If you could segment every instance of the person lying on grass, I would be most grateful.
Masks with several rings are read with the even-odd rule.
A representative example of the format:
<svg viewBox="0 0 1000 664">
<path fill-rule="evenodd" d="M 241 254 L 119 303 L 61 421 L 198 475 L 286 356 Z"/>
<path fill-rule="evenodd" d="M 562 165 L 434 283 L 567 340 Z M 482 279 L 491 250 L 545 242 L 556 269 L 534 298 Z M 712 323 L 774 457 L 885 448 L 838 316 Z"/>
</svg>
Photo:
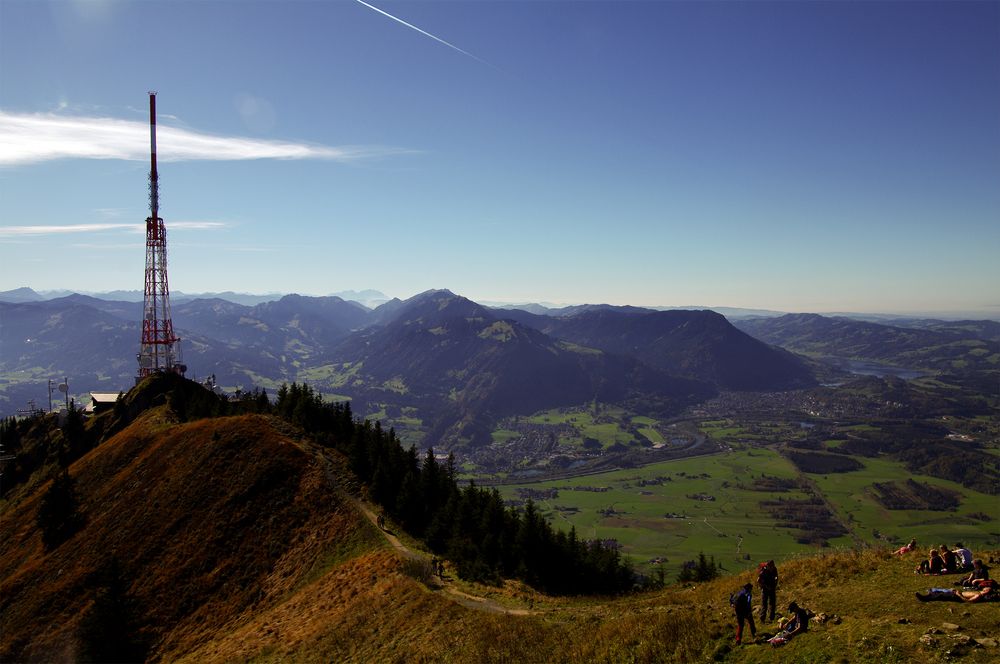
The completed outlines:
<svg viewBox="0 0 1000 664">
<path fill-rule="evenodd" d="M 915 550 L 917 545 L 917 541 L 914 537 L 909 543 L 901 547 L 893 553 L 896 555 L 902 556 Z"/>
<path fill-rule="evenodd" d="M 926 594 L 915 593 L 917 599 L 923 602 L 932 601 L 959 601 L 971 603 L 996 601 L 1000 600 L 1000 593 L 997 581 L 990 579 L 984 579 L 975 581 L 977 585 L 972 588 L 959 590 L 943 588 L 930 588 Z"/>
</svg>

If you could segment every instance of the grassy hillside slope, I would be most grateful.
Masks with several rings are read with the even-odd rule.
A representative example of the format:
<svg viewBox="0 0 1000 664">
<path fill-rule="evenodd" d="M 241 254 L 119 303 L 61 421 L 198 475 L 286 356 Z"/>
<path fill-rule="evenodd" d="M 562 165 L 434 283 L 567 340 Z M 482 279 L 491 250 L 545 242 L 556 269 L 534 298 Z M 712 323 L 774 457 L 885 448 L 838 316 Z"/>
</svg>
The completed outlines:
<svg viewBox="0 0 1000 664">
<path fill-rule="evenodd" d="M 793 599 L 828 620 L 811 623 L 810 631 L 778 649 L 763 641 L 778 630 L 774 623 L 758 626 L 757 642 L 733 645 L 734 623 L 727 597 L 750 576 L 724 577 L 711 582 L 618 598 L 554 598 L 535 594 L 513 584 L 499 589 L 462 585 L 465 591 L 490 595 L 493 601 L 522 609 L 530 605 L 529 615 L 507 615 L 465 608 L 403 574 L 390 552 L 384 550 L 353 558 L 275 608 L 247 619 L 232 631 L 188 654 L 182 662 L 258 661 L 263 662 L 437 662 L 747 662 L 869 662 L 876 663 L 933 662 L 960 657 L 967 662 L 993 662 L 1000 653 L 997 604 L 921 603 L 912 594 L 931 585 L 949 585 L 953 577 L 921 578 L 911 573 L 918 556 L 900 560 L 883 551 L 840 552 L 783 563 L 778 597 L 781 608 Z"/>
<path fill-rule="evenodd" d="M 390 527 L 413 550 L 398 553 L 364 514 L 340 455 L 316 446 L 279 419 L 250 415 L 178 423 L 168 404 L 152 408 L 70 467 L 85 522 L 80 530 L 52 551 L 45 551 L 34 518 L 48 482 L 0 506 L 0 661 L 80 661 L 84 624 L 101 592 L 111 559 L 117 560 L 151 661 L 216 662 L 433 662 L 702 662 L 932 662 L 964 654 L 963 662 L 988 662 L 1000 655 L 1000 612 L 997 604 L 919 603 L 912 594 L 933 585 L 950 585 L 955 577 L 920 578 L 911 573 L 919 555 L 902 560 L 877 550 L 835 552 L 781 563 L 780 605 L 792 600 L 832 618 L 779 650 L 762 643 L 734 647 L 729 594 L 750 578 L 747 573 L 701 584 L 611 598 L 554 598 L 512 582 L 496 587 L 461 583 L 449 568 L 444 585 L 427 582 L 424 553 L 391 523 Z M 768 624 L 759 633 L 776 631 Z"/>
<path fill-rule="evenodd" d="M 131 425 L 75 463 L 70 469 L 85 524 L 73 537 L 46 553 L 34 521 L 46 484 L 28 497 L 4 507 L 0 528 L 0 660 L 74 660 L 80 619 L 94 600 L 112 558 L 117 559 L 124 583 L 137 604 L 143 633 L 152 647 L 151 656 L 169 660 L 194 648 L 237 615 L 270 606 L 297 585 L 326 557 L 364 537 L 356 512 L 336 490 L 313 458 L 276 429 L 280 422 L 257 416 L 221 418 L 174 425 L 165 406 L 148 411 Z"/>
</svg>

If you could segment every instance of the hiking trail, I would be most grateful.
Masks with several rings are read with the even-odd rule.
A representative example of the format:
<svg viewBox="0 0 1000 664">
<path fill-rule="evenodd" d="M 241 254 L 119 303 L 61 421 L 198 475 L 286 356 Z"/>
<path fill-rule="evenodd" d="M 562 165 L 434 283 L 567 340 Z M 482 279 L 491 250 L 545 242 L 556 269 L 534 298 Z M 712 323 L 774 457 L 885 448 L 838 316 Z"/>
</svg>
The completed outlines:
<svg viewBox="0 0 1000 664">
<path fill-rule="evenodd" d="M 329 451 L 318 445 L 310 445 L 315 456 L 322 464 L 328 482 L 356 506 L 356 507 L 376 528 L 401 557 L 426 563 L 430 567 L 430 556 L 420 551 L 415 551 L 402 542 L 391 530 L 379 527 L 377 515 L 370 507 L 344 487 L 334 472 L 335 462 L 329 457 Z M 454 587 L 444 580 L 432 574 L 425 584 L 434 592 L 441 592 L 447 595 L 451 600 L 468 608 L 489 613 L 509 615 L 536 615 L 538 611 L 526 609 L 510 608 L 488 598 L 467 593 Z"/>
</svg>

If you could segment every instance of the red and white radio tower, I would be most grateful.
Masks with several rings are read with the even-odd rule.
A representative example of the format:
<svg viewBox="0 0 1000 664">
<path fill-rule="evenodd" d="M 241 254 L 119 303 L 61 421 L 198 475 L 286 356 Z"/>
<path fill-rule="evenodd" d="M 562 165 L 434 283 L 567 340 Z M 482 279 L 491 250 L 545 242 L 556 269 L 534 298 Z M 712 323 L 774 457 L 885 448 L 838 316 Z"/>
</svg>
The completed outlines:
<svg viewBox="0 0 1000 664">
<path fill-rule="evenodd" d="M 149 92 L 150 111 L 151 167 L 149 179 L 150 208 L 151 216 L 146 219 L 146 256 L 144 298 L 141 344 L 138 360 L 139 366 L 138 379 L 160 372 L 173 372 L 183 375 L 187 367 L 181 363 L 180 348 L 180 339 L 175 336 L 170 313 L 166 250 L 166 235 L 163 219 L 158 216 L 158 182 L 156 152 L 155 92 Z"/>
</svg>

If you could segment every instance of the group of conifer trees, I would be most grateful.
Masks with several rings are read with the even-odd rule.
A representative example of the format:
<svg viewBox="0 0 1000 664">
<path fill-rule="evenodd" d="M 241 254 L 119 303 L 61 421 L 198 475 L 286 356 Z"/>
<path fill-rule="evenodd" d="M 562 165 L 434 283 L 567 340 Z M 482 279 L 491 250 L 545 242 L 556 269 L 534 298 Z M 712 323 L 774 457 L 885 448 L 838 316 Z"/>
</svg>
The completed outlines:
<svg viewBox="0 0 1000 664">
<path fill-rule="evenodd" d="M 573 528 L 567 534 L 552 527 L 529 499 L 522 511 L 506 505 L 497 490 L 477 487 L 473 482 L 459 488 L 453 456 L 440 463 L 430 448 L 422 459 L 414 447 L 404 448 L 392 430 L 384 431 L 378 422 L 355 420 L 349 403 L 324 404 L 320 395 L 306 385 L 293 384 L 279 389 L 272 412 L 306 429 L 320 442 L 345 452 L 357 477 L 368 487 L 369 497 L 410 534 L 424 540 L 432 551 L 451 560 L 462 578 L 496 583 L 502 577 L 517 578 L 549 593 L 617 593 L 630 589 L 635 584 L 632 569 L 613 545 L 580 539 Z M 248 401 L 261 405 L 261 400 L 250 397 Z"/>
</svg>

